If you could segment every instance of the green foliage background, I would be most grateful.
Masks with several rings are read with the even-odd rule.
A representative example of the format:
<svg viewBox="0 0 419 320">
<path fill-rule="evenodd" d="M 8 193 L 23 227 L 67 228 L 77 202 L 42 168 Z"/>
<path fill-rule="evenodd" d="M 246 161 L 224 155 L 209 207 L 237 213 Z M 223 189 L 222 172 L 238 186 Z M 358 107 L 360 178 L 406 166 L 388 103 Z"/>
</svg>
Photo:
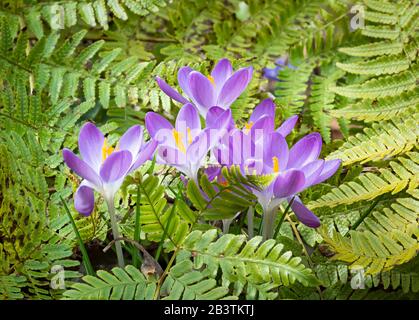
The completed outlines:
<svg viewBox="0 0 419 320">
<path fill-rule="evenodd" d="M 171 0 L 0 0 L 0 299 L 306 299 L 419 299 L 418 220 L 419 205 L 418 100 L 418 1 L 280 0 Z M 250 238 L 246 211 L 255 201 L 241 183 L 262 183 L 248 180 L 234 170 L 226 173 L 229 183 L 228 187 L 212 184 L 203 176 L 199 184 L 210 200 L 204 198 L 192 182 L 184 190 L 176 172 L 164 167 L 147 165 L 141 171 L 127 178 L 119 195 L 120 228 L 124 237 L 139 240 L 165 269 L 161 276 L 152 268 L 146 270 L 146 262 L 128 242 L 124 246 L 135 258 L 133 264 L 121 269 L 101 260 L 112 255 L 111 251 L 92 259 L 97 274 L 88 276 L 82 265 L 76 236 L 60 197 L 65 200 L 89 253 L 100 251 L 109 240 L 106 206 L 98 199 L 93 215 L 85 219 L 73 210 L 72 196 L 79 182 L 63 163 L 61 150 L 64 146 L 76 150 L 79 127 L 87 120 L 95 122 L 114 141 L 131 125 L 143 122 L 145 112 L 155 110 L 173 119 L 180 107 L 161 92 L 153 78 L 160 76 L 176 87 L 177 70 L 185 64 L 208 74 L 215 60 L 228 57 L 235 68 L 252 65 L 255 71 L 250 86 L 232 106 L 234 118 L 243 123 L 260 99 L 275 95 L 278 124 L 291 114 L 299 114 L 301 121 L 289 140 L 293 141 L 313 130 L 320 132 L 324 140 L 323 157 L 343 159 L 343 166 L 333 178 L 304 192 L 301 197 L 321 219 L 322 227 L 316 230 L 307 228 L 289 214 L 275 239 L 262 242 L 259 236 Z M 296 69 L 286 68 L 279 73 L 280 82 L 272 84 L 262 77 L 262 68 L 274 66 L 275 58 L 287 56 Z M 355 31 L 350 31 L 351 9 L 357 3 L 364 9 L 365 26 Z M 65 289 L 53 289 L 50 285 L 56 274 L 50 270 L 56 265 L 64 267 Z M 224 235 L 219 220 L 232 218 L 238 212 L 242 212 Z M 364 288 L 353 290 L 350 284 L 359 274 L 363 272 Z M 260 210 L 255 207 L 255 232 L 259 232 Z M 142 231 L 135 233 L 136 220 Z M 142 259 L 142 268 L 135 259 Z"/>
</svg>

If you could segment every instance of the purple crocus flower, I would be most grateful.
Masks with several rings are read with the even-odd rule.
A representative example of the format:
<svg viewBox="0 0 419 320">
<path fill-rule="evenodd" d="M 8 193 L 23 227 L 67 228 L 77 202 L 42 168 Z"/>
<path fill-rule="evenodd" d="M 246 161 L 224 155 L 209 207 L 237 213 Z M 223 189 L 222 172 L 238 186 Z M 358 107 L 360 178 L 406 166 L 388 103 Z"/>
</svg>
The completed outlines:
<svg viewBox="0 0 419 320">
<path fill-rule="evenodd" d="M 265 127 L 260 127 L 256 134 L 256 138 L 249 135 L 243 130 L 231 130 L 227 138 L 219 149 L 223 151 L 217 154 L 217 159 L 221 165 L 239 165 L 243 174 L 272 175 L 272 181 L 262 190 L 252 189 L 264 211 L 264 239 L 272 237 L 277 207 L 285 201 L 292 201 L 291 208 L 301 222 L 310 227 L 317 228 L 320 224 L 319 219 L 307 208 L 303 205 L 297 194 L 313 185 L 320 183 L 332 176 L 340 166 L 340 160 L 333 160 L 327 161 L 318 158 L 321 151 L 322 143 L 320 134 L 316 133 L 310 134 L 299 140 L 290 150 L 284 137 L 291 132 L 297 120 L 297 116 L 293 116 L 285 121 L 278 129 L 273 131 L 268 121 L 264 120 Z M 273 113 L 268 109 L 260 107 L 252 116 L 257 119 L 269 117 Z"/>
<path fill-rule="evenodd" d="M 133 126 L 126 131 L 119 141 L 115 149 L 107 144 L 107 140 L 99 129 L 93 123 L 87 123 L 80 129 L 79 140 L 79 150 L 81 155 L 81 159 L 68 149 L 63 149 L 63 155 L 66 165 L 83 179 L 75 194 L 74 203 L 76 210 L 83 215 L 87 216 L 90 215 L 94 207 L 94 190 L 102 194 L 107 201 L 113 201 L 114 196 L 120 187 L 123 181 L 126 176 L 152 157 L 157 145 L 157 141 L 151 141 L 147 143 L 143 143 L 143 128 L 138 125 Z"/>
<path fill-rule="evenodd" d="M 329 178 L 336 172 L 340 165 L 340 159 L 327 161 L 318 158 L 320 154 L 322 146 L 322 140 L 319 133 L 313 133 L 306 136 L 300 140 L 289 150 L 285 139 L 278 131 L 264 136 L 262 157 L 248 158 L 243 161 L 244 171 L 252 173 L 252 169 L 264 174 L 273 174 L 273 180 L 267 187 L 262 190 L 253 190 L 264 211 L 264 234 L 267 239 L 272 236 L 275 217 L 275 210 L 282 202 L 294 199 L 291 204 L 291 208 L 302 223 L 310 227 L 317 228 L 320 224 L 320 220 L 307 208 L 302 203 L 297 194 L 309 187 L 322 182 Z"/>
<path fill-rule="evenodd" d="M 252 77 L 252 67 L 242 68 L 234 72 L 231 64 L 228 59 L 221 59 L 212 70 L 211 75 L 207 76 L 186 66 L 181 68 L 178 73 L 178 82 L 184 93 L 190 100 L 186 98 L 175 89 L 167 84 L 163 79 L 156 77 L 156 80 L 160 88 L 171 98 L 183 104 L 187 104 L 191 101 L 195 106 L 203 117 L 206 117 L 208 111 L 211 107 L 216 106 L 220 107 L 225 110 L 236 100 L 245 89 L 249 83 Z"/>
<path fill-rule="evenodd" d="M 284 121 L 278 129 L 274 130 L 275 112 L 275 103 L 269 98 L 262 101 L 260 104 L 256 106 L 247 123 L 246 122 L 241 130 L 237 128 L 232 117 L 230 120 L 227 129 L 230 133 L 225 135 L 220 139 L 220 143 L 215 147 L 213 152 L 219 163 L 228 165 L 237 164 L 241 164 L 230 159 L 226 161 L 220 159 L 227 157 L 234 157 L 234 154 L 240 154 L 242 149 L 238 144 L 233 141 L 234 139 L 245 142 L 249 139 L 257 141 L 264 135 L 274 132 L 280 133 L 284 138 L 292 131 L 298 119 L 297 115 L 292 116 Z M 207 126 L 214 126 L 218 121 L 218 116 L 222 113 L 222 109 L 214 106 L 207 115 Z M 231 150 L 227 150 L 229 146 L 234 146 Z"/>
<path fill-rule="evenodd" d="M 177 116 L 175 126 L 163 117 L 156 113 L 152 112 L 147 113 L 145 119 L 146 128 L 151 136 L 158 142 L 156 162 L 170 165 L 176 168 L 185 175 L 196 182 L 199 168 L 203 166 L 205 160 L 209 150 L 213 148 L 222 134 L 224 134 L 231 118 L 231 109 L 225 110 L 219 115 L 218 120 L 213 126 L 202 129 L 199 115 L 195 107 L 192 104 L 188 103 L 182 107 Z"/>
</svg>

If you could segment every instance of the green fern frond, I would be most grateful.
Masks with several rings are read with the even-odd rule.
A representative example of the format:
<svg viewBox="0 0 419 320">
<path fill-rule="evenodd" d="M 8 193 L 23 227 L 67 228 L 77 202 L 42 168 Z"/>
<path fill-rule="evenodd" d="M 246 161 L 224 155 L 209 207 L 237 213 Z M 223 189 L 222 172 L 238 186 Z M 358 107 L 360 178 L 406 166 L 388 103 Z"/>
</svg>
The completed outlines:
<svg viewBox="0 0 419 320">
<path fill-rule="evenodd" d="M 71 289 L 65 291 L 63 295 L 65 299 L 78 300 L 84 299 L 93 300 L 118 300 L 122 299 L 127 300 L 152 300 L 156 287 L 156 282 L 148 281 L 140 271 L 131 265 L 127 265 L 124 269 L 117 267 L 113 268 L 111 273 L 103 270 L 98 270 L 96 278 L 95 276 L 85 275 L 82 279 L 85 283 L 77 283 L 72 285 Z"/>
<path fill-rule="evenodd" d="M 39 3 L 26 8 L 21 8 L 25 13 L 25 18 L 31 31 L 39 38 L 43 37 L 44 31 L 43 23 L 46 22 L 51 30 L 57 30 L 70 28 L 81 22 L 90 27 L 97 27 L 106 30 L 109 28 L 110 16 L 112 14 L 119 19 L 124 20 L 128 20 L 128 11 L 141 16 L 156 12 L 162 7 L 166 6 L 166 1 L 162 0 L 108 0 L 80 1 L 69 0 L 56 3 Z"/>
<path fill-rule="evenodd" d="M 346 86 L 330 87 L 333 91 L 340 95 L 351 98 L 364 98 L 374 99 L 384 97 L 395 96 L 401 94 L 406 91 L 412 90 L 416 87 L 417 75 L 417 66 L 411 71 L 407 70 L 396 75 L 383 77 L 375 79 L 369 80 L 361 84 L 350 85 Z"/>
<path fill-rule="evenodd" d="M 274 240 L 269 240 L 262 243 L 262 237 L 256 237 L 246 242 L 244 235 L 240 235 L 226 234 L 217 239 L 217 230 L 210 230 L 204 233 L 200 231 L 194 231 L 189 234 L 182 246 L 182 249 L 187 250 L 194 258 L 196 269 L 205 266 L 214 277 L 221 268 L 224 281 L 241 283 L 242 287 L 247 283 L 254 284 L 271 283 L 277 286 L 287 286 L 292 284 L 296 281 L 300 282 L 305 285 L 316 285 L 317 281 L 310 270 L 303 265 L 300 258 L 292 256 L 291 252 L 282 252 L 284 246 L 278 243 Z"/>
<path fill-rule="evenodd" d="M 391 169 L 379 169 L 380 174 L 368 173 L 362 174 L 354 181 L 344 183 L 330 192 L 322 196 L 318 200 L 310 202 L 308 206 L 312 209 L 318 208 L 326 206 L 333 207 L 343 204 L 349 204 L 364 200 L 371 200 L 382 194 L 391 192 L 393 195 L 405 189 L 412 190 L 416 188 L 419 184 L 418 167 L 419 169 L 419 154 L 415 152 L 407 152 L 408 158 L 401 157 L 396 161 L 391 161 L 389 165 Z"/>
<path fill-rule="evenodd" d="M 10 275 L 4 276 L 5 275 L 0 275 L 0 300 L 12 300 L 21 299 L 25 298 L 21 291 L 23 286 L 24 288 L 27 284 L 26 283 L 26 278 L 23 276 Z"/>
<path fill-rule="evenodd" d="M 146 238 L 151 241 L 158 242 L 166 239 L 170 247 L 175 247 L 184 240 L 191 224 L 195 223 L 196 217 L 191 210 L 186 210 L 185 206 L 178 202 L 176 208 L 172 205 L 168 204 L 164 196 L 165 186 L 161 184 L 158 177 L 149 174 L 147 177 L 141 177 L 138 182 L 141 195 L 140 205 L 141 219 L 141 230 L 146 234 Z M 133 190 L 133 199 L 135 199 L 136 190 Z"/>
<path fill-rule="evenodd" d="M 200 184 L 198 187 L 193 180 L 188 182 L 187 190 L 187 194 L 193 205 L 209 220 L 230 219 L 239 212 L 243 211 L 250 206 L 255 198 L 253 195 L 245 186 L 252 187 L 257 189 L 262 184 L 266 183 L 266 179 L 271 179 L 271 177 L 259 177 L 251 175 L 247 176 L 243 176 L 238 167 L 233 167 L 229 169 L 225 168 L 222 169 L 222 175 L 226 180 L 226 184 L 220 184 L 216 182 L 211 183 L 206 175 L 203 175 L 200 180 Z"/>
<path fill-rule="evenodd" d="M 361 120 L 367 122 L 379 121 L 400 118 L 408 113 L 417 111 L 419 104 L 419 93 L 418 89 L 413 89 L 415 90 L 405 92 L 398 96 L 380 99 L 376 101 L 368 99 L 341 109 L 334 109 L 330 111 L 331 115 L 338 118 L 352 119 Z"/>
<path fill-rule="evenodd" d="M 345 47 L 339 48 L 339 51 L 348 55 L 358 57 L 370 57 L 386 55 L 395 55 L 400 54 L 403 50 L 403 44 L 398 42 L 386 41 L 381 41 L 379 42 L 374 42 L 361 45 L 353 47 Z"/>
<path fill-rule="evenodd" d="M 329 113 L 335 108 L 335 94 L 328 89 L 332 86 L 335 86 L 337 79 L 343 76 L 343 72 L 334 68 L 331 70 L 326 70 L 325 74 L 320 76 L 313 75 L 311 82 L 311 93 L 308 101 L 308 105 L 315 127 L 317 127 L 326 143 L 331 143 L 331 130 L 330 125 L 332 118 Z"/>
<path fill-rule="evenodd" d="M 313 62 L 309 61 L 298 66 L 298 69 L 287 68 L 279 72 L 278 77 L 282 80 L 278 84 L 275 93 L 277 97 L 276 102 L 281 108 L 281 112 L 285 118 L 300 112 L 304 105 L 307 96 L 306 92 L 308 89 L 308 81 L 311 75 L 314 66 Z"/>
<path fill-rule="evenodd" d="M 341 159 L 344 166 L 352 164 L 357 162 L 364 163 L 371 161 L 378 160 L 405 153 L 413 148 L 417 143 L 419 135 L 418 118 L 415 117 L 412 119 L 392 121 L 381 123 L 374 123 L 371 128 L 365 128 L 363 134 L 359 134 L 349 137 L 347 141 L 336 151 L 328 155 L 326 159 Z"/>
<path fill-rule="evenodd" d="M 344 71 L 356 74 L 373 75 L 378 76 L 378 75 L 398 73 L 408 69 L 410 65 L 410 62 L 404 54 L 399 54 L 401 55 L 395 56 L 394 55 L 381 57 L 374 59 L 370 60 L 351 63 L 339 63 L 335 64 Z"/>
<path fill-rule="evenodd" d="M 227 296 L 229 293 L 229 288 L 217 285 L 217 281 L 213 278 L 209 278 L 206 271 L 200 271 L 195 268 L 193 262 L 184 255 L 170 270 L 161 288 L 161 294 L 164 300 L 201 300 L 238 299 L 234 296 Z"/>
<path fill-rule="evenodd" d="M 399 12 L 401 6 L 391 2 L 386 2 L 375 0 L 364 0 L 363 2 L 370 8 L 377 11 L 385 13 L 393 14 Z"/>
</svg>

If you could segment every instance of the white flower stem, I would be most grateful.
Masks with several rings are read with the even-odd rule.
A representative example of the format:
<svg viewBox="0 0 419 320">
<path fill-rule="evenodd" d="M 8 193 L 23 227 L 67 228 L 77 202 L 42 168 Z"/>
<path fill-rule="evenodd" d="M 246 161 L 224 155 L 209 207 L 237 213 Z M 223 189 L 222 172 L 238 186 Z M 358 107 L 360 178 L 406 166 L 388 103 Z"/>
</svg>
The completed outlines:
<svg viewBox="0 0 419 320">
<path fill-rule="evenodd" d="M 264 241 L 273 237 L 274 230 L 275 224 L 276 212 L 275 208 L 269 210 L 265 210 L 263 216 L 263 222 L 262 237 Z"/>
<path fill-rule="evenodd" d="M 114 203 L 114 199 L 112 198 L 110 199 L 106 199 L 107 205 L 108 207 L 112 230 L 114 240 L 120 238 L 118 227 L 116 220 L 115 210 Z M 125 265 L 123 255 L 122 249 L 120 241 L 115 241 L 115 246 L 117 257 L 119 267 L 124 268 Z"/>
</svg>

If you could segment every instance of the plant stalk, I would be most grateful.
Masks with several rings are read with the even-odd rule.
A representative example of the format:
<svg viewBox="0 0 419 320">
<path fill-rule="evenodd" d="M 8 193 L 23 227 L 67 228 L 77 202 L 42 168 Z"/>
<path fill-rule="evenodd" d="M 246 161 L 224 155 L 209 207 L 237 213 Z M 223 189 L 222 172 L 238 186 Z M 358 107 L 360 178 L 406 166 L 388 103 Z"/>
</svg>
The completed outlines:
<svg viewBox="0 0 419 320">
<path fill-rule="evenodd" d="M 263 241 L 270 239 L 273 237 L 274 230 L 275 224 L 274 226 L 276 214 L 276 210 L 275 208 L 273 209 L 264 211 L 263 220 L 263 226 L 262 235 Z"/>
<path fill-rule="evenodd" d="M 107 204 L 109 212 L 109 216 L 110 216 L 113 238 L 116 239 L 120 238 L 119 232 L 116 220 L 115 210 L 114 203 L 114 199 L 112 198 L 110 199 L 106 199 Z M 124 268 L 125 266 L 122 249 L 121 243 L 118 241 L 115 242 L 115 247 L 117 256 L 118 264 L 119 267 Z"/>
<path fill-rule="evenodd" d="M 252 206 L 250 206 L 247 212 L 248 231 L 248 235 L 249 239 L 253 238 L 254 234 L 254 219 L 253 221 L 254 215 L 254 207 Z"/>
</svg>

